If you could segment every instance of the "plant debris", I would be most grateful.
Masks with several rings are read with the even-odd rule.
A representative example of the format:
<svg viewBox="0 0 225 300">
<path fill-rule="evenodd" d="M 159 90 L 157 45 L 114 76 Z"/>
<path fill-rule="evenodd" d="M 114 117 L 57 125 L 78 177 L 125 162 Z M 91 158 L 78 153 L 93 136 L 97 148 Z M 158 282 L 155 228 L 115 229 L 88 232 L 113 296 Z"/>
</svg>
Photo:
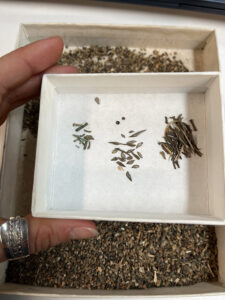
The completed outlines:
<svg viewBox="0 0 225 300">
<path fill-rule="evenodd" d="M 194 131 L 197 131 L 197 128 L 195 124 L 193 119 L 191 119 L 190 122 L 192 126 Z"/>
<path fill-rule="evenodd" d="M 217 251 L 215 230 L 213 226 L 173 224 L 165 224 L 121 222 L 97 222 L 99 236 L 89 240 L 75 240 L 52 248 L 48 250 L 17 261 L 9 262 L 6 281 L 16 283 L 46 287 L 108 290 L 113 289 L 144 289 L 154 287 L 165 287 L 189 285 L 204 281 L 218 281 Z"/>
<path fill-rule="evenodd" d="M 164 160 L 166 160 L 166 156 L 164 151 L 161 151 L 160 153 Z"/>
<path fill-rule="evenodd" d="M 30 101 L 25 104 L 24 108 L 23 125 L 23 130 L 28 129 L 34 137 L 37 137 L 38 128 L 39 112 L 40 101 L 39 97 L 37 97 Z"/>
<path fill-rule="evenodd" d="M 136 137 L 140 135 L 142 133 L 146 131 L 147 130 L 142 130 L 140 131 L 139 131 L 131 135 L 130 137 Z"/>
<path fill-rule="evenodd" d="M 99 97 L 95 97 L 95 102 L 98 104 L 100 104 L 100 100 Z"/>
<path fill-rule="evenodd" d="M 127 170 L 126 174 L 127 178 L 131 181 L 132 181 L 132 178 L 129 172 Z"/>
<path fill-rule="evenodd" d="M 110 141 L 109 143 L 116 146 L 123 146 L 123 148 L 117 147 L 112 150 L 112 154 L 118 154 L 112 158 L 111 161 L 115 161 L 120 167 L 125 168 L 137 169 L 141 166 L 140 165 L 134 164 L 136 160 L 139 160 L 143 158 L 143 155 L 138 150 L 135 154 L 136 149 L 141 147 L 143 144 L 143 142 L 139 142 L 139 143 L 135 140 L 129 140 L 125 143 L 114 141 Z M 142 130 L 134 133 L 133 132 L 135 131 L 129 131 L 129 134 L 133 133 L 129 138 L 133 137 L 137 137 L 146 131 L 147 130 Z M 132 177 L 128 170 L 126 173 L 126 177 L 131 181 L 132 181 Z M 124 138 L 123 139 L 127 137 L 123 134 L 120 135 Z M 118 171 L 123 171 L 124 169 L 119 168 Z M 131 149 L 127 149 L 128 146 L 128 148 L 132 148 Z M 127 145 L 126 150 L 125 147 Z M 119 153 L 120 156 L 118 156 Z"/>
<path fill-rule="evenodd" d="M 78 143 L 83 146 L 83 150 L 89 150 L 91 147 L 91 141 L 95 139 L 94 138 L 92 135 L 83 133 L 84 134 L 76 134 L 76 132 L 83 130 L 84 132 L 91 133 L 91 131 L 89 130 L 83 129 L 88 126 L 88 123 L 86 122 L 83 124 L 81 124 L 73 123 L 73 127 L 78 127 L 75 130 L 75 134 L 71 135 L 74 137 L 75 137 L 74 142 L 75 143 L 79 142 Z M 74 145 L 78 148 L 80 147 L 78 145 Z"/>
<path fill-rule="evenodd" d="M 182 158 L 183 154 L 186 158 L 190 158 L 194 154 L 195 154 L 201 157 L 203 155 L 199 148 L 198 148 L 193 136 L 191 127 L 186 123 L 182 121 L 184 120 L 181 113 L 177 118 L 174 116 L 169 118 L 172 120 L 168 122 L 168 118 L 165 119 L 166 127 L 164 133 L 164 142 L 157 143 L 162 147 L 162 151 L 160 153 L 165 160 L 166 153 L 169 157 L 172 162 L 174 169 L 180 168 L 179 162 Z M 194 130 L 197 130 L 193 120 L 190 120 Z"/>
<path fill-rule="evenodd" d="M 60 59 L 59 63 L 65 65 L 72 65 L 77 67 L 81 73 L 115 73 L 146 72 L 188 72 L 188 69 L 180 59 L 176 59 L 176 55 L 171 56 L 170 54 L 166 52 L 160 53 L 156 50 L 149 54 L 148 55 L 147 49 L 133 49 L 125 47 L 94 46 L 87 47 L 80 47 L 73 50 L 65 51 Z"/>
</svg>

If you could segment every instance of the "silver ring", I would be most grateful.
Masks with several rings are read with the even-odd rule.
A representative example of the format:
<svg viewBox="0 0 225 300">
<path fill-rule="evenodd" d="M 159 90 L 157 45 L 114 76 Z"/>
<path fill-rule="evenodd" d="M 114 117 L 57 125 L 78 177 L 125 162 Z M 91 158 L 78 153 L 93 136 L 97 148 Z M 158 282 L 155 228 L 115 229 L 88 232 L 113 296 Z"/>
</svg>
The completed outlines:
<svg viewBox="0 0 225 300">
<path fill-rule="evenodd" d="M 12 217 L 0 226 L 0 239 L 6 256 L 8 260 L 11 260 L 28 256 L 29 254 L 28 232 L 28 226 L 27 221 L 25 218 L 17 217 Z"/>
</svg>

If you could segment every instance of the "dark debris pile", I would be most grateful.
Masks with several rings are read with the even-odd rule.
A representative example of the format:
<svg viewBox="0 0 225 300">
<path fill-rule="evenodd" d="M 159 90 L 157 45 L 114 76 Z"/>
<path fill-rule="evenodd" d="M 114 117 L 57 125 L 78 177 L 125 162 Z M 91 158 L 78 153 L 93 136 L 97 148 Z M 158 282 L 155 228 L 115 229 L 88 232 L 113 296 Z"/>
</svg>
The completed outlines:
<svg viewBox="0 0 225 300">
<path fill-rule="evenodd" d="M 197 225 L 157 224 L 110 222 L 98 222 L 99 237 L 89 240 L 73 241 L 54 247 L 49 250 L 18 261 L 10 262 L 7 272 L 7 281 L 40 286 L 97 289 L 140 289 L 154 287 L 160 287 L 188 285 L 203 281 L 217 280 L 218 273 L 216 237 L 214 227 Z"/>
</svg>

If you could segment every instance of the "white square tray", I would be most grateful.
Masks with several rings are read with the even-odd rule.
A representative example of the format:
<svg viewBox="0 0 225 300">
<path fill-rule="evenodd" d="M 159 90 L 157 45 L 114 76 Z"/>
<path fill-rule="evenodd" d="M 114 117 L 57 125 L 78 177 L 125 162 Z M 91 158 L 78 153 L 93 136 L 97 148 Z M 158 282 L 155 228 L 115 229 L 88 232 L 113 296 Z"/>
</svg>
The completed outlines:
<svg viewBox="0 0 225 300">
<path fill-rule="evenodd" d="M 47 217 L 135 221 L 219 224 L 224 223 L 225 216 L 224 203 L 223 129 L 221 101 L 219 89 L 219 77 L 215 74 L 198 74 L 146 74 L 50 75 L 46 75 L 43 81 L 42 91 L 33 196 L 32 212 L 35 217 Z M 170 161 L 163 160 L 159 153 L 161 150 L 158 143 L 162 138 L 165 126 L 164 116 L 180 115 L 181 112 L 186 120 L 194 119 L 198 128 L 196 135 L 199 146 L 204 155 L 200 158 L 196 156 L 189 159 L 183 159 L 180 164 L 182 168 L 174 170 Z M 145 144 L 140 149 L 144 158 L 139 161 L 140 169 L 126 168 L 121 172 L 117 170 L 115 162 L 111 162 L 113 146 L 107 142 L 114 141 L 124 142 L 121 133 L 126 134 L 131 130 L 137 131 L 147 129 L 145 133 L 134 139 Z M 74 123 L 88 122 L 94 139 L 90 150 L 77 149 L 73 143 Z M 125 174 L 128 169 L 132 176 L 132 183 L 127 179 Z M 101 100 L 100 106 L 93 100 L 97 95 Z M 127 118 L 118 125 L 114 123 L 123 117 Z"/>
</svg>

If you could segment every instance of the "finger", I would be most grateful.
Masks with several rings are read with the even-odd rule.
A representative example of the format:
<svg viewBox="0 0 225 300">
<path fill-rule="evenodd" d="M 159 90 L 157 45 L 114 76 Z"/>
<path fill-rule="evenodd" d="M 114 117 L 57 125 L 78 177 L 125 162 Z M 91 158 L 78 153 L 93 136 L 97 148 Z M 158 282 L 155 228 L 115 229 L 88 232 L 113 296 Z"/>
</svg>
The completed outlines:
<svg viewBox="0 0 225 300">
<path fill-rule="evenodd" d="M 0 58 L 0 94 L 5 95 L 9 91 L 22 84 L 34 75 L 39 73 L 43 71 L 56 63 L 60 57 L 62 53 L 63 49 L 63 40 L 59 37 L 53 37 L 47 39 L 38 41 L 30 44 L 24 47 L 18 49 Z"/>
<path fill-rule="evenodd" d="M 55 73 L 53 74 L 68 73 L 77 73 L 78 71 L 75 67 L 67 66 L 53 66 L 45 71 L 44 73 L 40 73 L 31 77 L 27 82 L 8 93 L 1 102 L 0 119 L 0 125 L 4 122 L 6 118 L 8 113 L 13 109 L 25 103 L 40 94 L 40 91 L 42 79 L 43 74 L 51 73 L 49 74 Z"/>
<path fill-rule="evenodd" d="M 92 238 L 98 235 L 96 227 L 94 223 L 90 221 L 78 220 L 49 219 L 41 218 L 35 218 L 30 215 L 26 217 L 28 223 L 29 231 L 29 241 L 30 253 L 35 253 L 46 250 L 49 248 L 61 243 L 68 241 L 72 239 L 83 239 Z M 6 258 L 3 252 L 2 245 L 0 245 L 0 260 L 2 261 Z"/>
<path fill-rule="evenodd" d="M 95 237 L 98 233 L 95 225 L 92 221 L 76 220 L 50 219 L 33 218 L 30 214 L 27 218 L 29 225 L 29 240 L 30 252 L 33 253 L 48 249 L 48 248 L 67 241 L 71 239 L 83 239 Z"/>
<path fill-rule="evenodd" d="M 18 87 L 14 90 L 9 93 L 5 98 L 4 96 L 4 101 L 7 101 L 12 107 L 13 108 L 18 107 L 17 102 L 24 99 L 28 100 L 29 98 L 31 99 L 36 96 L 40 95 L 40 91 L 43 74 L 62 74 L 66 73 L 67 74 L 72 73 L 77 73 L 78 71 L 75 67 L 69 66 L 53 66 L 45 71 L 44 73 L 40 73 L 31 77 L 29 80 L 22 85 Z M 23 104 L 23 101 L 18 104 Z"/>
</svg>

